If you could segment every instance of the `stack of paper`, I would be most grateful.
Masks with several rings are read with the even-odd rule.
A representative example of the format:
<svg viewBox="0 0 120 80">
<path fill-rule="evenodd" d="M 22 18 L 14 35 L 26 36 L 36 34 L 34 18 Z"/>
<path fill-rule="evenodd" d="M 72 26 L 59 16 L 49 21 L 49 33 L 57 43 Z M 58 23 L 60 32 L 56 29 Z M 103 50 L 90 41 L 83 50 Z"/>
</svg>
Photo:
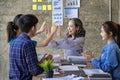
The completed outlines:
<svg viewBox="0 0 120 80">
<path fill-rule="evenodd" d="M 59 68 L 63 71 L 72 71 L 79 70 L 78 66 L 68 65 L 64 66 L 60 66 Z"/>
<path fill-rule="evenodd" d="M 83 69 L 83 71 L 91 78 L 95 78 L 97 79 L 101 78 L 101 79 L 102 80 L 102 78 L 104 78 L 108 79 L 107 78 L 111 79 L 111 77 L 109 73 L 104 72 L 100 69 Z"/>
<path fill-rule="evenodd" d="M 84 62 L 88 61 L 85 57 L 81 56 L 68 56 L 67 59 L 68 61 L 77 62 Z"/>
</svg>

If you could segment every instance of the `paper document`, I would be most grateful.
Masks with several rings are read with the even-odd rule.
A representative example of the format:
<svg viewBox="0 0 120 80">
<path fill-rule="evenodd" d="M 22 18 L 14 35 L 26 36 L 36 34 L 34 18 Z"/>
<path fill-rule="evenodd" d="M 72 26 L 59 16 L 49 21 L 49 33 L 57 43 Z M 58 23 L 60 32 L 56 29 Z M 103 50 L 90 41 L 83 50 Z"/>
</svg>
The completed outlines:
<svg viewBox="0 0 120 80">
<path fill-rule="evenodd" d="M 67 59 L 69 61 L 81 61 L 86 62 L 87 60 L 85 57 L 81 56 L 68 56 Z"/>
<path fill-rule="evenodd" d="M 104 72 L 100 69 L 83 69 L 83 70 L 87 75 L 92 76 L 94 74 L 108 74 Z"/>
<path fill-rule="evenodd" d="M 58 67 L 62 65 L 59 63 L 54 63 L 53 65 L 54 67 Z"/>
<path fill-rule="evenodd" d="M 73 75 L 68 75 L 68 76 L 56 78 L 44 78 L 41 80 L 84 80 L 84 77 Z"/>
<path fill-rule="evenodd" d="M 53 57 L 54 62 L 60 62 L 60 54 L 54 54 Z"/>
<path fill-rule="evenodd" d="M 111 75 L 108 73 L 104 72 L 100 69 L 83 69 L 86 75 L 88 75 L 90 80 L 112 80 Z"/>
<path fill-rule="evenodd" d="M 86 65 L 82 64 L 74 64 L 74 66 L 81 67 L 86 67 Z"/>
<path fill-rule="evenodd" d="M 39 53 L 37 55 L 38 61 L 40 61 L 44 55 Z"/>
<path fill-rule="evenodd" d="M 76 71 L 74 70 L 79 70 L 78 66 L 71 65 L 67 65 L 65 66 L 60 66 L 59 68 L 63 71 L 74 71 L 72 70 Z"/>
</svg>

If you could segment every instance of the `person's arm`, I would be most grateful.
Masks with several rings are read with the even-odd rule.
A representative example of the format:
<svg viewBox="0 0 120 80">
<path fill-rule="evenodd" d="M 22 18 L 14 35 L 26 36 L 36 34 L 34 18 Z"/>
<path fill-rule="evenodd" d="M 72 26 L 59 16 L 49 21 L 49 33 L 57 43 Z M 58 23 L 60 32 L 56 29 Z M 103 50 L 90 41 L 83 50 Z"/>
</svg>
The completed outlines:
<svg viewBox="0 0 120 80">
<path fill-rule="evenodd" d="M 86 52 L 85 50 L 82 54 L 82 56 L 86 57 L 87 60 L 90 61 L 94 60 L 94 56 L 92 52 L 88 50 Z"/>
<path fill-rule="evenodd" d="M 67 38 L 61 39 L 57 41 L 53 40 L 48 44 L 47 48 L 58 49 L 71 49 L 75 50 L 76 48 L 76 50 L 81 48 L 82 49 L 84 44 L 85 38 L 84 37 L 80 37 L 74 40 L 74 39 Z"/>
<path fill-rule="evenodd" d="M 45 20 L 42 24 L 42 25 L 39 30 L 37 30 L 35 35 L 42 33 L 45 29 L 45 26 L 46 22 Z"/>
<path fill-rule="evenodd" d="M 38 41 L 37 43 L 37 47 L 43 47 L 48 45 L 48 44 L 52 39 L 52 38 L 57 30 L 57 26 L 58 27 L 54 22 L 52 25 L 50 34 L 48 33 L 49 34 L 45 40 L 43 41 Z"/>
<path fill-rule="evenodd" d="M 43 71 L 43 69 L 38 65 L 38 61 L 36 52 L 35 47 L 32 42 L 28 42 L 25 44 L 25 48 L 24 49 L 26 62 L 28 64 L 28 68 L 30 73 L 35 76 L 42 73 Z"/>
<path fill-rule="evenodd" d="M 40 59 L 39 63 L 42 63 L 46 60 L 52 60 L 53 58 L 53 56 L 49 54 L 44 54 L 44 56 Z"/>
<path fill-rule="evenodd" d="M 61 30 L 61 26 L 58 26 L 57 32 L 57 36 L 61 38 L 63 38 L 63 36 Z"/>
<path fill-rule="evenodd" d="M 92 65 L 94 65 L 96 67 L 101 69 L 106 72 L 109 72 L 115 68 L 118 64 L 116 52 L 114 48 L 113 49 L 109 48 L 111 49 L 106 49 L 108 50 L 104 53 L 105 54 L 101 56 L 101 61 L 95 60 L 97 59 L 92 60 L 92 63 L 91 61 Z M 102 58 L 103 56 L 104 58 L 105 59 Z"/>
</svg>

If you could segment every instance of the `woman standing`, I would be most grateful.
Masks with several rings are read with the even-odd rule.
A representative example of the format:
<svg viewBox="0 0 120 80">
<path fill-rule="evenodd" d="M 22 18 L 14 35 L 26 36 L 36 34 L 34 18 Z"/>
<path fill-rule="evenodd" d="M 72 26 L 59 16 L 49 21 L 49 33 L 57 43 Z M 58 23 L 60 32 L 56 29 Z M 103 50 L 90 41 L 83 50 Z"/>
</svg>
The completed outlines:
<svg viewBox="0 0 120 80">
<path fill-rule="evenodd" d="M 85 40 L 85 29 L 83 27 L 82 21 L 78 18 L 73 18 L 69 20 L 67 29 L 68 31 L 66 37 L 62 39 L 57 41 L 53 40 L 49 43 L 47 47 L 49 48 L 58 49 L 64 49 L 64 59 L 67 59 L 68 56 L 81 56 L 82 51 L 83 53 L 83 48 Z M 59 32 L 58 34 L 60 34 Z"/>
</svg>

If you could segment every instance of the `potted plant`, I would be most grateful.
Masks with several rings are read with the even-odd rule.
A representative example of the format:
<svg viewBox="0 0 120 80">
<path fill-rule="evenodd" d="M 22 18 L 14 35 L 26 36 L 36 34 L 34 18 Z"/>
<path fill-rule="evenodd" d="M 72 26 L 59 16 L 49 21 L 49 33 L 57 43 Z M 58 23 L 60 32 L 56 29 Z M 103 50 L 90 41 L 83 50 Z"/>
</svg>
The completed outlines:
<svg viewBox="0 0 120 80">
<path fill-rule="evenodd" d="M 53 76 L 53 64 L 52 60 L 48 59 L 47 59 L 43 61 L 44 62 L 38 65 L 41 66 L 44 70 L 46 74 L 47 79 L 48 78 L 52 78 Z"/>
</svg>

